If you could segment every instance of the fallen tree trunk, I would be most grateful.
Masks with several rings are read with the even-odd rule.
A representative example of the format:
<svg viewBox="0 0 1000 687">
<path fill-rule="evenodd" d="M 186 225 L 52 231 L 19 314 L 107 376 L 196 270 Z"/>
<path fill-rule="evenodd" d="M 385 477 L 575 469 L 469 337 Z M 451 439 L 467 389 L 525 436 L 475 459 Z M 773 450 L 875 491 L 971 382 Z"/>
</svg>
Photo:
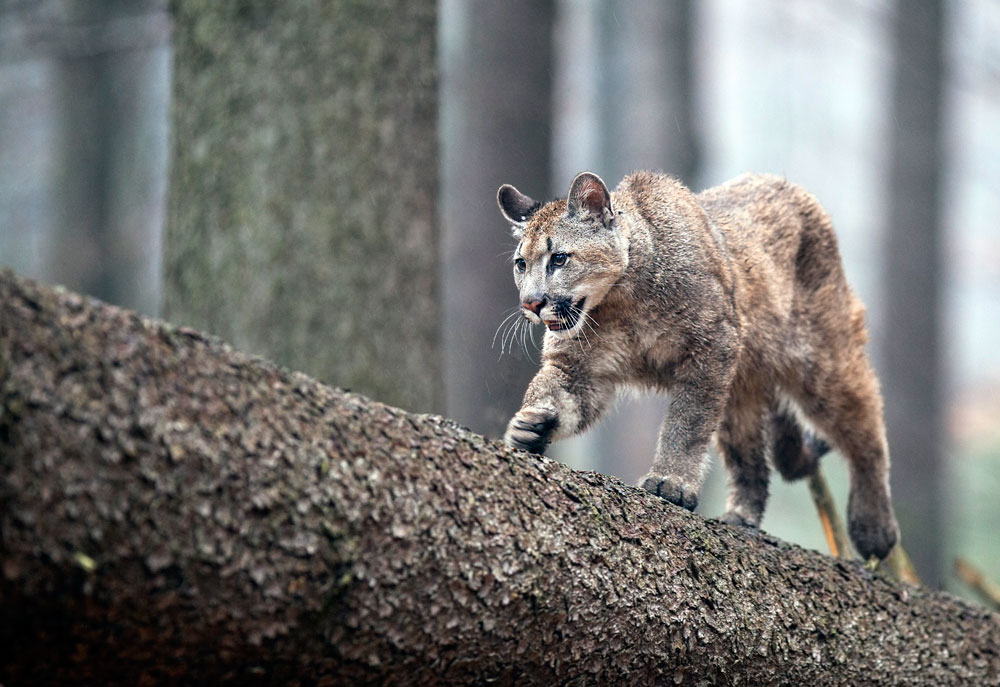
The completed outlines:
<svg viewBox="0 0 1000 687">
<path fill-rule="evenodd" d="M 438 417 L 414 415 L 329 387 L 228 348 L 222 343 L 57 289 L 42 286 L 0 271 L 0 681 L 4 684 L 308 683 L 331 684 L 816 684 L 989 684 L 1000 672 L 998 616 L 943 594 L 904 586 L 840 561 L 682 511 L 608 476 L 578 472 L 538 456 L 512 452 Z"/>
</svg>

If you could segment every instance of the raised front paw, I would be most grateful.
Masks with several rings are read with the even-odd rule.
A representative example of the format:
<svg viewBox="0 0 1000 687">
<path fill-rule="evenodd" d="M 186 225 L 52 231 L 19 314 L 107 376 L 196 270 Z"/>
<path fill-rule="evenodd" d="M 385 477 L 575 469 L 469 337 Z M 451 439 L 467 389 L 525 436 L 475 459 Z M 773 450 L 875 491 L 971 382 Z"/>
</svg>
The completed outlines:
<svg viewBox="0 0 1000 687">
<path fill-rule="evenodd" d="M 542 453 L 551 441 L 552 437 L 558 426 L 558 416 L 550 410 L 534 408 L 522 408 L 509 423 L 504 438 L 506 445 L 515 448 L 526 450 L 533 453 Z"/>
<path fill-rule="evenodd" d="M 655 495 L 659 496 L 672 503 L 692 511 L 698 506 L 698 492 L 696 487 L 683 483 L 679 478 L 654 472 L 650 472 L 640 479 L 638 486 Z"/>
</svg>

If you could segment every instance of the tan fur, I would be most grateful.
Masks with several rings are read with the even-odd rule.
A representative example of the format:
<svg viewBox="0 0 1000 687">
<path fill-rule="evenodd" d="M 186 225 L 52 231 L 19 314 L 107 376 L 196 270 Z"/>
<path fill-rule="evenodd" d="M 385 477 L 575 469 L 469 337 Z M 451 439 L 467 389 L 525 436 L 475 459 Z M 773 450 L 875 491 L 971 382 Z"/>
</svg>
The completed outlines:
<svg viewBox="0 0 1000 687">
<path fill-rule="evenodd" d="M 864 556 L 886 556 L 899 537 L 888 490 L 888 457 L 878 383 L 865 352 L 864 308 L 846 284 L 831 220 L 812 195 L 779 177 L 749 174 L 696 195 L 670 176 L 638 171 L 626 177 L 612 194 L 597 176 L 586 172 L 573 181 L 568 198 L 541 206 L 509 185 L 500 188 L 497 201 L 521 242 L 515 255 L 515 276 L 527 319 L 547 324 L 541 369 L 528 387 L 521 410 L 512 418 L 505 437 L 509 445 L 541 452 L 551 440 L 578 433 L 596 421 L 623 385 L 670 392 L 671 400 L 651 471 L 640 482 L 644 488 L 684 507 L 694 508 L 707 464 L 706 449 L 713 434 L 731 476 L 726 522 L 758 526 L 767 497 L 768 457 L 788 479 L 811 473 L 829 441 L 843 452 L 852 470 L 848 525 L 857 550 Z M 801 412 L 822 439 L 804 432 L 796 416 Z"/>
</svg>

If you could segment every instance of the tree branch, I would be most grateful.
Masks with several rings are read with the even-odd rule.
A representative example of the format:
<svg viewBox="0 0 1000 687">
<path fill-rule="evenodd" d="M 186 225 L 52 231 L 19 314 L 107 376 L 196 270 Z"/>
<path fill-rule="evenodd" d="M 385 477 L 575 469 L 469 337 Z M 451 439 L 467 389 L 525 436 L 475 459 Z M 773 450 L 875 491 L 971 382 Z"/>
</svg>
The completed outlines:
<svg viewBox="0 0 1000 687">
<path fill-rule="evenodd" d="M 830 490 L 821 467 L 817 465 L 814 472 L 807 479 L 808 487 L 824 532 L 831 555 L 836 558 L 850 558 L 852 550 L 843 523 L 835 506 L 832 493 Z"/>
<path fill-rule="evenodd" d="M 855 562 L 837 560 L 683 511 L 605 475 L 577 472 L 543 457 L 513 452 L 436 416 L 415 415 L 318 384 L 203 336 L 16 277 L 0 271 L 0 643 L 0 680 L 5 684 L 309 683 L 330 684 L 663 684 L 898 684 L 986 684 L 1000 672 L 998 616 L 944 594 L 905 586 L 868 573 Z"/>
<path fill-rule="evenodd" d="M 953 570 L 959 578 L 995 609 L 1000 609 L 1000 586 L 992 582 L 976 567 L 964 558 L 959 557 L 954 560 Z"/>
</svg>

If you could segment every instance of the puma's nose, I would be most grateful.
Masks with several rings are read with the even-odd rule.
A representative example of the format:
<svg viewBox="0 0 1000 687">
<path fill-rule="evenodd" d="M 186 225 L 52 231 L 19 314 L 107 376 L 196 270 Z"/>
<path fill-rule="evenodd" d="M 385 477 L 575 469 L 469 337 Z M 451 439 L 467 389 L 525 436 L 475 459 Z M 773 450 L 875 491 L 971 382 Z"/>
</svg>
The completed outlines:
<svg viewBox="0 0 1000 687">
<path fill-rule="evenodd" d="M 547 302 L 547 299 L 543 296 L 540 300 L 536 297 L 522 302 L 522 307 L 536 314 L 537 315 Z"/>
</svg>

